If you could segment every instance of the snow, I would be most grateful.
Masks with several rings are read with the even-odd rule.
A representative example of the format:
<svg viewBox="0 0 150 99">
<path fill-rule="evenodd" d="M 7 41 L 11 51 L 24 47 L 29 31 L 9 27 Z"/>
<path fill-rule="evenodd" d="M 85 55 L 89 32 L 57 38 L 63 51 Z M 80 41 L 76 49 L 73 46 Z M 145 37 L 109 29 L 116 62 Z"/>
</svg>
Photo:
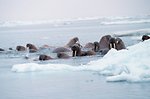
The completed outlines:
<svg viewBox="0 0 150 99">
<path fill-rule="evenodd" d="M 112 75 L 106 78 L 107 81 L 120 81 L 124 80 L 125 81 L 132 82 L 149 81 L 150 79 L 150 67 L 149 63 L 150 55 L 149 49 L 150 51 L 150 40 L 148 41 L 142 42 L 138 44 L 128 47 L 127 50 L 125 50 L 117 51 L 113 49 L 108 52 L 101 60 L 93 61 L 88 64 L 91 66 L 98 67 L 97 70 L 99 69 L 101 74 L 110 75 Z"/>
</svg>

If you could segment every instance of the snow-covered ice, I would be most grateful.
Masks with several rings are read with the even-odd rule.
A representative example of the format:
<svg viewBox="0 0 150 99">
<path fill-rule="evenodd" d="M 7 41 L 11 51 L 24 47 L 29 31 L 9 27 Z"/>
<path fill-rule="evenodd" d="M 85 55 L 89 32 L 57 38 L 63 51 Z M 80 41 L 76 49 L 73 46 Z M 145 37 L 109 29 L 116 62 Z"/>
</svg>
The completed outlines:
<svg viewBox="0 0 150 99">
<path fill-rule="evenodd" d="M 12 70 L 14 72 L 21 72 L 40 71 L 63 70 L 82 71 L 93 71 L 98 72 L 103 75 L 106 75 L 106 81 L 110 82 L 113 81 L 120 81 L 137 82 L 141 82 L 150 81 L 150 67 L 149 63 L 150 55 L 149 49 L 150 51 L 150 40 L 142 42 L 141 42 L 132 46 L 130 46 L 126 49 L 118 51 L 114 49 L 112 49 L 102 58 L 98 60 L 92 61 L 85 65 L 78 66 L 74 66 L 63 64 L 50 64 L 52 63 L 46 64 L 29 63 L 23 64 L 17 64 L 13 65 Z"/>
</svg>

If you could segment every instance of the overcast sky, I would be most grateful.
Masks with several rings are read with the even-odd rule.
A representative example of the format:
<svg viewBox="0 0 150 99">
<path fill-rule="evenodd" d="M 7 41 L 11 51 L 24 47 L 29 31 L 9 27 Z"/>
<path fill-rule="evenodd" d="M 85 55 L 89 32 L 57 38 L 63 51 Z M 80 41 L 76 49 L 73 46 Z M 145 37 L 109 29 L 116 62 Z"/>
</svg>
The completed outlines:
<svg viewBox="0 0 150 99">
<path fill-rule="evenodd" d="M 150 14 L 150 0 L 0 0 L 0 20 L 46 20 L 70 18 L 76 18 L 80 17 L 84 18 L 84 17 L 111 16 L 133 16 Z"/>
</svg>

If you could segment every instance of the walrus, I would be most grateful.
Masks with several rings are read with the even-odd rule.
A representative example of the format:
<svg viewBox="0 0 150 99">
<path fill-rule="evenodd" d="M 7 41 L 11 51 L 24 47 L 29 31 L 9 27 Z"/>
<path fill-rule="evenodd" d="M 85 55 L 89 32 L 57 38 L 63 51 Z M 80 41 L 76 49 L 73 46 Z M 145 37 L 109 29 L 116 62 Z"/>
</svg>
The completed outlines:
<svg viewBox="0 0 150 99">
<path fill-rule="evenodd" d="M 57 55 L 58 58 L 67 59 L 71 57 L 65 53 L 61 52 L 60 52 L 58 53 L 57 54 Z"/>
<path fill-rule="evenodd" d="M 27 49 L 23 46 L 17 46 L 16 49 L 18 51 L 25 51 Z"/>
<path fill-rule="evenodd" d="M 96 41 L 93 43 L 90 42 L 85 45 L 84 48 L 86 48 L 94 51 L 97 52 L 99 51 L 99 43 Z"/>
<path fill-rule="evenodd" d="M 42 55 L 39 56 L 39 60 L 43 61 L 52 59 L 54 59 L 50 57 L 50 56 L 42 54 Z"/>
<path fill-rule="evenodd" d="M 72 51 L 72 57 L 79 56 L 87 56 L 94 55 L 97 54 L 93 51 L 92 50 L 88 51 L 81 51 L 81 47 L 77 44 L 74 44 L 71 49 L 72 49 L 73 53 Z"/>
<path fill-rule="evenodd" d="M 4 49 L 0 48 L 0 51 L 6 51 Z"/>
<path fill-rule="evenodd" d="M 116 49 L 119 50 L 126 49 L 124 42 L 123 43 L 122 39 L 118 38 L 116 38 Z"/>
<path fill-rule="evenodd" d="M 109 41 L 111 38 L 111 36 L 110 35 L 106 35 L 102 37 L 99 42 L 99 48 L 102 49 L 109 49 Z"/>
<path fill-rule="evenodd" d="M 142 41 L 144 41 L 150 39 L 150 37 L 147 35 L 143 35 L 142 37 Z"/>
<path fill-rule="evenodd" d="M 91 50 L 87 51 L 86 52 L 85 50 L 84 55 L 81 56 L 87 56 L 96 55 L 95 51 Z"/>
<path fill-rule="evenodd" d="M 64 47 L 59 47 L 53 50 L 53 53 L 66 52 L 70 52 L 71 51 L 70 48 L 78 41 L 79 41 L 78 37 L 76 37 L 72 38 Z"/>
<path fill-rule="evenodd" d="M 119 38 L 111 38 L 109 41 L 109 49 L 113 48 L 117 50 L 126 49 L 126 48 L 123 41 Z"/>
<path fill-rule="evenodd" d="M 78 37 L 75 37 L 71 39 L 65 46 L 65 47 L 70 48 L 76 43 L 79 41 Z"/>
<path fill-rule="evenodd" d="M 96 40 L 93 44 L 94 44 L 94 49 L 92 49 L 96 52 L 100 51 L 98 50 L 100 49 L 99 44 Z"/>
<path fill-rule="evenodd" d="M 71 50 L 69 48 L 63 47 L 59 47 L 57 48 L 52 51 L 53 53 L 66 52 L 70 52 Z"/>
<path fill-rule="evenodd" d="M 13 48 L 9 48 L 9 50 L 13 50 Z"/>
<path fill-rule="evenodd" d="M 37 52 L 38 49 L 37 48 L 35 45 L 29 43 L 25 46 L 30 49 L 29 50 L 30 53 Z"/>
<path fill-rule="evenodd" d="M 84 48 L 87 48 L 94 49 L 94 44 L 92 42 L 88 42 L 90 43 L 85 44 Z"/>
<path fill-rule="evenodd" d="M 114 38 L 110 38 L 109 41 L 109 49 L 113 48 L 116 49 L 116 39 Z"/>
<path fill-rule="evenodd" d="M 103 36 L 99 43 L 100 48 L 100 52 L 103 54 L 105 54 L 112 48 L 116 49 L 117 50 L 126 49 L 124 42 L 119 38 L 114 38 L 109 35 L 105 35 L 107 36 Z"/>
<path fill-rule="evenodd" d="M 106 35 L 102 37 L 99 42 L 99 52 L 103 55 L 107 54 L 107 52 L 108 52 L 110 48 L 110 44 L 109 39 L 110 41 L 111 37 L 110 35 Z"/>
</svg>

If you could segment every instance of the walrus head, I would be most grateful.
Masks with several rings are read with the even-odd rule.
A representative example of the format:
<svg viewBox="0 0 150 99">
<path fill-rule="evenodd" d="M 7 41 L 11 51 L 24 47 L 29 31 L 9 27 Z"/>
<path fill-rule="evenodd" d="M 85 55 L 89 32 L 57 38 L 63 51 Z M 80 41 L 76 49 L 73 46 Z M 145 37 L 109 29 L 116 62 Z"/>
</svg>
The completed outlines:
<svg viewBox="0 0 150 99">
<path fill-rule="evenodd" d="M 25 46 L 28 47 L 29 49 L 33 49 L 32 48 L 33 45 L 29 43 Z"/>
<path fill-rule="evenodd" d="M 74 37 L 73 39 L 75 43 L 80 40 L 77 38 L 79 37 Z"/>
<path fill-rule="evenodd" d="M 74 44 L 71 48 L 72 52 L 73 50 L 72 57 L 79 56 L 80 56 L 81 53 L 81 49 L 79 45 L 78 44 Z"/>
<path fill-rule="evenodd" d="M 99 43 L 98 42 L 94 42 L 94 51 L 97 52 L 99 51 Z"/>
<path fill-rule="evenodd" d="M 45 55 L 40 55 L 39 58 L 39 60 L 43 61 L 53 59 L 49 56 Z"/>
<path fill-rule="evenodd" d="M 146 40 L 150 39 L 150 37 L 147 35 L 143 35 L 142 38 L 143 41 Z"/>
<path fill-rule="evenodd" d="M 113 48 L 116 49 L 116 39 L 114 38 L 110 38 L 109 41 L 109 49 Z"/>
<path fill-rule="evenodd" d="M 28 49 L 29 47 L 29 52 L 34 53 L 32 52 L 37 52 L 38 49 L 32 44 L 28 43 L 26 46 Z"/>
</svg>

